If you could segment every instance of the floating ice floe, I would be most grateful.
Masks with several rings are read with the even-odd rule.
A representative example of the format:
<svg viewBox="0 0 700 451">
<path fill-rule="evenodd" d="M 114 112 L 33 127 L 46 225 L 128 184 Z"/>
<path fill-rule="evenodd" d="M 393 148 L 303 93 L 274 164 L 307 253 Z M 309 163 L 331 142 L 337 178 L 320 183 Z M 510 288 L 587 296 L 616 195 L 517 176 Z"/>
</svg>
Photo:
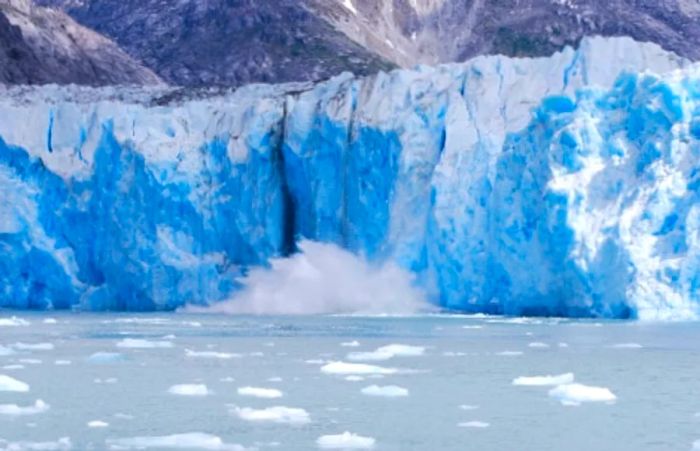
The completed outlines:
<svg viewBox="0 0 700 451">
<path fill-rule="evenodd" d="M 521 351 L 503 351 L 496 353 L 496 355 L 501 356 L 519 356 L 523 355 L 523 352 Z"/>
<path fill-rule="evenodd" d="M 283 406 L 277 406 L 260 409 L 256 409 L 248 407 L 242 407 L 232 406 L 231 413 L 243 420 L 253 422 L 270 422 L 296 425 L 310 423 L 310 417 L 308 412 L 300 408 L 294 408 Z"/>
<path fill-rule="evenodd" d="M 479 406 L 475 405 L 469 405 L 463 404 L 459 406 L 459 409 L 468 411 L 475 410 L 479 409 Z"/>
<path fill-rule="evenodd" d="M 515 378 L 512 382 L 513 385 L 520 386 L 553 386 L 573 383 L 574 379 L 574 373 L 565 373 L 558 375 L 534 376 L 527 376 Z"/>
<path fill-rule="evenodd" d="M 547 348 L 551 347 L 547 344 L 542 342 L 532 342 L 528 344 L 528 347 L 533 348 Z"/>
<path fill-rule="evenodd" d="M 491 425 L 487 422 L 479 421 L 467 421 L 469 422 L 464 422 L 458 423 L 458 427 L 467 428 L 487 428 Z"/>
<path fill-rule="evenodd" d="M 224 451 L 247 451 L 243 446 L 235 444 L 227 444 L 219 437 L 214 435 L 198 432 L 192 432 L 161 436 L 144 436 L 128 438 L 114 439 L 109 439 L 105 442 L 112 450 L 131 450 L 154 449 L 194 449 Z"/>
<path fill-rule="evenodd" d="M 15 354 L 15 351 L 12 349 L 11 348 L 0 345 L 0 356 L 7 356 Z"/>
<path fill-rule="evenodd" d="M 30 322 L 14 316 L 7 318 L 8 317 L 0 318 L 0 327 L 8 327 L 29 326 Z"/>
<path fill-rule="evenodd" d="M 60 366 L 65 366 L 70 365 L 73 363 L 69 360 L 55 360 L 54 363 L 55 365 Z"/>
<path fill-rule="evenodd" d="M 339 361 L 333 361 L 321 367 L 321 371 L 326 374 L 353 375 L 361 375 L 380 374 L 384 375 L 397 373 L 398 369 L 365 364 L 355 363 L 350 363 Z"/>
<path fill-rule="evenodd" d="M 167 391 L 171 394 L 183 396 L 205 396 L 211 394 L 206 385 L 202 384 L 178 384 L 170 387 Z"/>
<path fill-rule="evenodd" d="M 356 361 L 381 361 L 390 359 L 396 357 L 403 357 L 420 356 L 424 354 L 425 348 L 421 346 L 416 346 L 397 344 L 390 344 L 392 345 L 383 346 L 371 352 L 355 352 L 348 354 L 348 359 Z"/>
<path fill-rule="evenodd" d="M 37 442 L 29 441 L 19 441 L 13 442 L 2 439 L 0 439 L 0 449 L 4 451 L 69 451 L 73 449 L 72 443 L 69 437 L 64 437 L 54 441 Z"/>
<path fill-rule="evenodd" d="M 88 428 L 104 428 L 109 426 L 109 423 L 106 422 L 101 420 L 92 420 L 87 423 Z"/>
<path fill-rule="evenodd" d="M 592 386 L 588 386 L 576 383 L 558 385 L 549 391 L 549 396 L 556 398 L 564 405 L 571 406 L 576 406 L 586 402 L 600 402 L 611 403 L 616 401 L 616 397 L 608 388 Z"/>
<path fill-rule="evenodd" d="M 409 391 L 405 388 L 393 385 L 384 386 L 372 385 L 362 389 L 361 392 L 362 394 L 370 396 L 389 397 L 405 397 L 409 395 Z"/>
<path fill-rule="evenodd" d="M 87 359 L 89 363 L 100 364 L 116 363 L 124 360 L 124 356 L 122 354 L 113 352 L 97 352 L 90 355 Z"/>
<path fill-rule="evenodd" d="M 282 382 L 283 380 L 283 378 L 279 377 L 271 377 L 266 380 L 269 382 L 276 382 L 274 383 Z"/>
<path fill-rule="evenodd" d="M 376 440 L 371 437 L 364 437 L 347 431 L 343 433 L 335 435 L 325 435 L 318 438 L 316 442 L 318 447 L 324 449 L 356 450 L 357 449 L 371 449 L 375 446 Z"/>
<path fill-rule="evenodd" d="M 356 375 L 350 375 L 346 377 L 345 378 L 346 381 L 355 382 L 364 381 L 365 379 L 365 377 Z"/>
<path fill-rule="evenodd" d="M 154 341 L 143 339 L 138 339 L 126 338 L 116 343 L 116 346 L 120 348 L 146 349 L 161 348 L 171 348 L 175 345 L 170 341 Z"/>
<path fill-rule="evenodd" d="M 211 351 L 197 351 L 186 349 L 185 352 L 186 357 L 193 358 L 219 359 L 225 359 L 240 358 L 243 356 L 240 354 L 223 352 Z"/>
<path fill-rule="evenodd" d="M 28 392 L 30 388 L 29 385 L 21 381 L 6 375 L 0 375 L 0 391 L 9 392 Z"/>
<path fill-rule="evenodd" d="M 55 347 L 53 343 L 26 343 L 18 342 L 11 346 L 15 349 L 23 351 L 46 351 L 53 350 Z"/>
<path fill-rule="evenodd" d="M 9 364 L 11 365 L 6 365 L 2 367 L 3 369 L 8 370 L 15 370 L 24 369 L 25 367 L 24 365 L 18 364 Z"/>
<path fill-rule="evenodd" d="M 360 343 L 358 341 L 354 340 L 355 341 L 345 342 L 341 343 L 340 346 L 345 347 L 359 347 L 360 345 Z"/>
<path fill-rule="evenodd" d="M 636 343 L 620 343 L 612 346 L 612 348 L 619 349 L 641 349 L 644 347 L 640 344 Z"/>
<path fill-rule="evenodd" d="M 47 318 L 42 321 L 45 324 L 57 324 L 58 321 L 54 318 Z"/>
<path fill-rule="evenodd" d="M 15 416 L 33 415 L 45 412 L 49 410 L 50 406 L 42 400 L 38 399 L 33 405 L 25 406 L 20 406 L 16 404 L 0 404 L 0 415 Z"/>
<path fill-rule="evenodd" d="M 246 387 L 241 387 L 237 389 L 237 393 L 242 396 L 247 396 L 268 399 L 280 398 L 284 395 L 280 390 L 267 388 L 253 387 L 248 386 Z"/>
<path fill-rule="evenodd" d="M 33 365 L 38 365 L 42 364 L 42 360 L 38 359 L 26 358 L 22 359 L 19 359 L 20 364 L 21 363 Z"/>
</svg>

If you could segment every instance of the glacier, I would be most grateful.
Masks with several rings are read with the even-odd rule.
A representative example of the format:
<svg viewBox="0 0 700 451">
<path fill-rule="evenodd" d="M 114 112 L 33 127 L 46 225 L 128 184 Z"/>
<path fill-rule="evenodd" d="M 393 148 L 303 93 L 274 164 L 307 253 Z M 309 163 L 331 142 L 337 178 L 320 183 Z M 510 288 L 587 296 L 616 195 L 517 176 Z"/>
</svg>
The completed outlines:
<svg viewBox="0 0 700 451">
<path fill-rule="evenodd" d="M 578 49 L 567 48 L 547 58 L 478 57 L 464 63 L 393 71 L 363 78 L 345 74 L 317 84 L 252 85 L 233 91 L 186 91 L 170 88 L 2 87 L 0 95 L 0 307 L 23 309 L 148 310 L 173 309 L 186 304 L 206 305 L 230 298 L 240 287 L 237 278 L 272 259 L 293 255 L 302 239 L 334 243 L 373 262 L 392 262 L 410 272 L 436 305 L 452 310 L 495 314 L 657 319 L 692 319 L 700 308 L 700 202 L 700 67 L 657 46 L 624 38 L 585 38 Z"/>
</svg>

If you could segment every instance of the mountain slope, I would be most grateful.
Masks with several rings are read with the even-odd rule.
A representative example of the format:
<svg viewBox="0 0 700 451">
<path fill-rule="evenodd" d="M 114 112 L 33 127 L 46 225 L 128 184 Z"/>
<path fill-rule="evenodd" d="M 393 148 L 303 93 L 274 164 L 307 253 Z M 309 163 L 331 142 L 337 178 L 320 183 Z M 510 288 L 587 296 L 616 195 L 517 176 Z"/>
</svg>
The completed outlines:
<svg viewBox="0 0 700 451">
<path fill-rule="evenodd" d="M 327 22 L 310 11 L 303 2 L 295 0 L 220 0 L 167 2 L 166 7 L 161 0 L 109 0 L 77 2 L 72 0 L 44 0 L 45 4 L 63 7 L 80 22 L 113 39 L 134 57 L 142 61 L 170 83 L 181 85 L 238 85 L 254 82 L 304 81 L 324 79 L 346 70 L 359 74 L 366 74 L 393 67 L 393 65 L 349 39 Z"/>
<path fill-rule="evenodd" d="M 189 86 L 212 85 L 233 86 L 253 82 L 312 81 L 323 79 L 345 70 L 364 75 L 394 65 L 402 67 L 462 61 L 480 54 L 503 54 L 511 56 L 545 56 L 568 45 L 577 45 L 581 38 L 588 35 L 629 36 L 639 41 L 653 42 L 684 57 L 700 60 L 700 5 L 694 0 L 661 0 L 657 1 L 623 0 L 406 0 L 182 0 L 175 2 L 156 0 L 39 0 L 44 4 L 62 8 L 80 22 L 108 36 L 170 83 Z"/>
<path fill-rule="evenodd" d="M 73 83 L 88 85 L 131 84 L 145 85 L 162 83 L 159 77 L 123 52 L 111 41 L 77 23 L 63 12 L 35 6 L 28 0 L 0 0 L 0 83 L 21 84 Z"/>
</svg>

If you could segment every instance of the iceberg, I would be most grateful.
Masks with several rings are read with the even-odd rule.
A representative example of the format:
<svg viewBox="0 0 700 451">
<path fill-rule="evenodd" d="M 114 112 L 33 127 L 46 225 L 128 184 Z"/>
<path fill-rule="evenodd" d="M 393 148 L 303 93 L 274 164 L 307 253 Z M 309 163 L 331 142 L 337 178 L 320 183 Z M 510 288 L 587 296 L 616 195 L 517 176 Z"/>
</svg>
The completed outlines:
<svg viewBox="0 0 700 451">
<path fill-rule="evenodd" d="M 478 57 L 464 63 L 395 71 L 362 78 L 347 73 L 318 84 L 251 85 L 234 91 L 187 92 L 171 88 L 0 87 L 0 306 L 19 309 L 166 310 L 186 305 L 208 305 L 234 297 L 248 271 L 294 254 L 304 240 L 334 244 L 380 266 L 390 263 L 409 273 L 435 306 L 472 313 L 656 319 L 687 319 L 697 317 L 700 277 L 699 192 L 700 180 L 700 67 L 655 45 L 624 38 L 586 38 L 577 49 L 568 48 L 547 58 Z"/>
</svg>

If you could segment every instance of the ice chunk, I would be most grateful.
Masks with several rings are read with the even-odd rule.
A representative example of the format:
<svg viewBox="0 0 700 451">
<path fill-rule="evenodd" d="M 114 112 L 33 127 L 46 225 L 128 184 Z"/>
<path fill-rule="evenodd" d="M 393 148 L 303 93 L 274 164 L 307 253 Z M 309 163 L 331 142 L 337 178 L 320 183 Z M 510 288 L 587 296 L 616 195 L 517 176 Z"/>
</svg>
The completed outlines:
<svg viewBox="0 0 700 451">
<path fill-rule="evenodd" d="M 30 388 L 29 389 L 29 385 L 23 382 L 9 376 L 0 374 L 0 391 L 19 392 L 28 392 Z"/>
<path fill-rule="evenodd" d="M 343 347 L 359 347 L 360 345 L 360 343 L 358 341 L 354 340 L 353 341 L 347 342 L 342 342 L 341 345 Z"/>
<path fill-rule="evenodd" d="M 225 359 L 239 358 L 243 356 L 240 354 L 223 352 L 209 351 L 194 351 L 186 348 L 185 353 L 186 357 L 195 358 L 218 359 Z"/>
<path fill-rule="evenodd" d="M 371 352 L 355 352 L 348 354 L 348 359 L 356 361 L 378 361 L 387 360 L 396 357 L 401 357 L 420 356 L 424 354 L 425 348 L 421 346 L 416 346 L 397 344 L 390 344 L 392 345 L 383 346 Z"/>
<path fill-rule="evenodd" d="M 0 449 L 7 451 L 69 451 L 73 449 L 72 443 L 69 437 L 64 437 L 54 441 L 37 442 L 33 441 L 21 441 L 13 442 L 2 439 L 0 439 Z"/>
<path fill-rule="evenodd" d="M 168 390 L 169 393 L 172 394 L 184 396 L 205 396 L 211 393 L 210 392 L 205 384 L 179 384 L 171 386 Z"/>
<path fill-rule="evenodd" d="M 519 386 L 549 386 L 569 384 L 573 383 L 574 379 L 574 373 L 565 373 L 560 375 L 534 376 L 519 377 L 513 380 L 512 384 Z"/>
<path fill-rule="evenodd" d="M 46 351 L 53 350 L 55 346 L 51 343 L 26 343 L 18 342 L 11 346 L 17 350 L 28 351 Z"/>
<path fill-rule="evenodd" d="M 360 393 L 371 396 L 388 397 L 404 397 L 409 395 L 409 391 L 406 389 L 398 386 L 392 385 L 384 386 L 372 385 L 362 389 Z"/>
<path fill-rule="evenodd" d="M 37 400 L 33 405 L 25 406 L 20 406 L 16 404 L 0 404 L 0 415 L 15 416 L 33 415 L 45 412 L 49 410 L 50 406 L 42 400 Z"/>
<path fill-rule="evenodd" d="M 8 318 L 6 317 L 0 318 L 0 327 L 11 327 L 24 326 L 28 326 L 31 324 L 26 320 L 13 316 Z"/>
<path fill-rule="evenodd" d="M 489 423 L 481 421 L 469 421 L 467 422 L 462 422 L 458 423 L 458 427 L 469 428 L 487 428 L 491 425 Z"/>
<path fill-rule="evenodd" d="M 95 364 L 106 364 L 120 362 L 124 360 L 124 356 L 120 353 L 108 352 L 101 352 L 92 353 L 88 358 L 88 362 Z"/>
<path fill-rule="evenodd" d="M 365 364 L 355 363 L 348 363 L 340 361 L 333 361 L 321 367 L 321 372 L 328 374 L 351 375 L 364 375 L 379 374 L 384 375 L 397 373 L 398 369 Z"/>
<path fill-rule="evenodd" d="M 256 409 L 248 407 L 241 407 L 233 406 L 231 412 L 241 419 L 246 421 L 257 422 L 267 422 L 289 424 L 297 425 L 298 424 L 305 424 L 310 422 L 310 416 L 304 409 L 298 408 L 294 408 L 283 406 L 277 406 L 260 409 Z"/>
<path fill-rule="evenodd" d="M 337 435 L 324 435 L 318 438 L 316 442 L 319 448 L 326 449 L 353 450 L 360 450 L 373 449 L 376 442 L 375 438 L 362 436 L 347 431 Z"/>
<path fill-rule="evenodd" d="M 549 396 L 556 398 L 564 405 L 575 406 L 585 402 L 600 402 L 611 403 L 616 401 L 616 396 L 607 388 L 602 387 L 590 386 L 575 383 L 573 384 L 566 384 L 557 386 L 549 391 Z"/>
<path fill-rule="evenodd" d="M 92 420 L 87 423 L 88 428 L 104 428 L 109 426 L 109 423 L 106 422 L 101 420 Z"/>
<path fill-rule="evenodd" d="M 116 346 L 120 348 L 146 349 L 161 348 L 172 348 L 174 344 L 170 341 L 154 341 L 143 339 L 137 339 L 127 338 L 117 342 Z"/>
<path fill-rule="evenodd" d="M 283 396 L 283 394 L 280 390 L 268 388 L 251 387 L 242 387 L 238 388 L 237 393 L 242 396 L 249 396 L 253 397 L 271 399 L 275 398 L 279 398 Z"/>
<path fill-rule="evenodd" d="M 161 436 L 144 436 L 128 438 L 112 439 L 108 439 L 106 442 L 110 449 L 117 450 L 169 449 L 181 449 L 190 450 L 194 449 L 224 451 L 246 451 L 243 446 L 235 444 L 226 444 L 220 437 L 206 433 L 196 432 L 192 432 Z"/>
</svg>

